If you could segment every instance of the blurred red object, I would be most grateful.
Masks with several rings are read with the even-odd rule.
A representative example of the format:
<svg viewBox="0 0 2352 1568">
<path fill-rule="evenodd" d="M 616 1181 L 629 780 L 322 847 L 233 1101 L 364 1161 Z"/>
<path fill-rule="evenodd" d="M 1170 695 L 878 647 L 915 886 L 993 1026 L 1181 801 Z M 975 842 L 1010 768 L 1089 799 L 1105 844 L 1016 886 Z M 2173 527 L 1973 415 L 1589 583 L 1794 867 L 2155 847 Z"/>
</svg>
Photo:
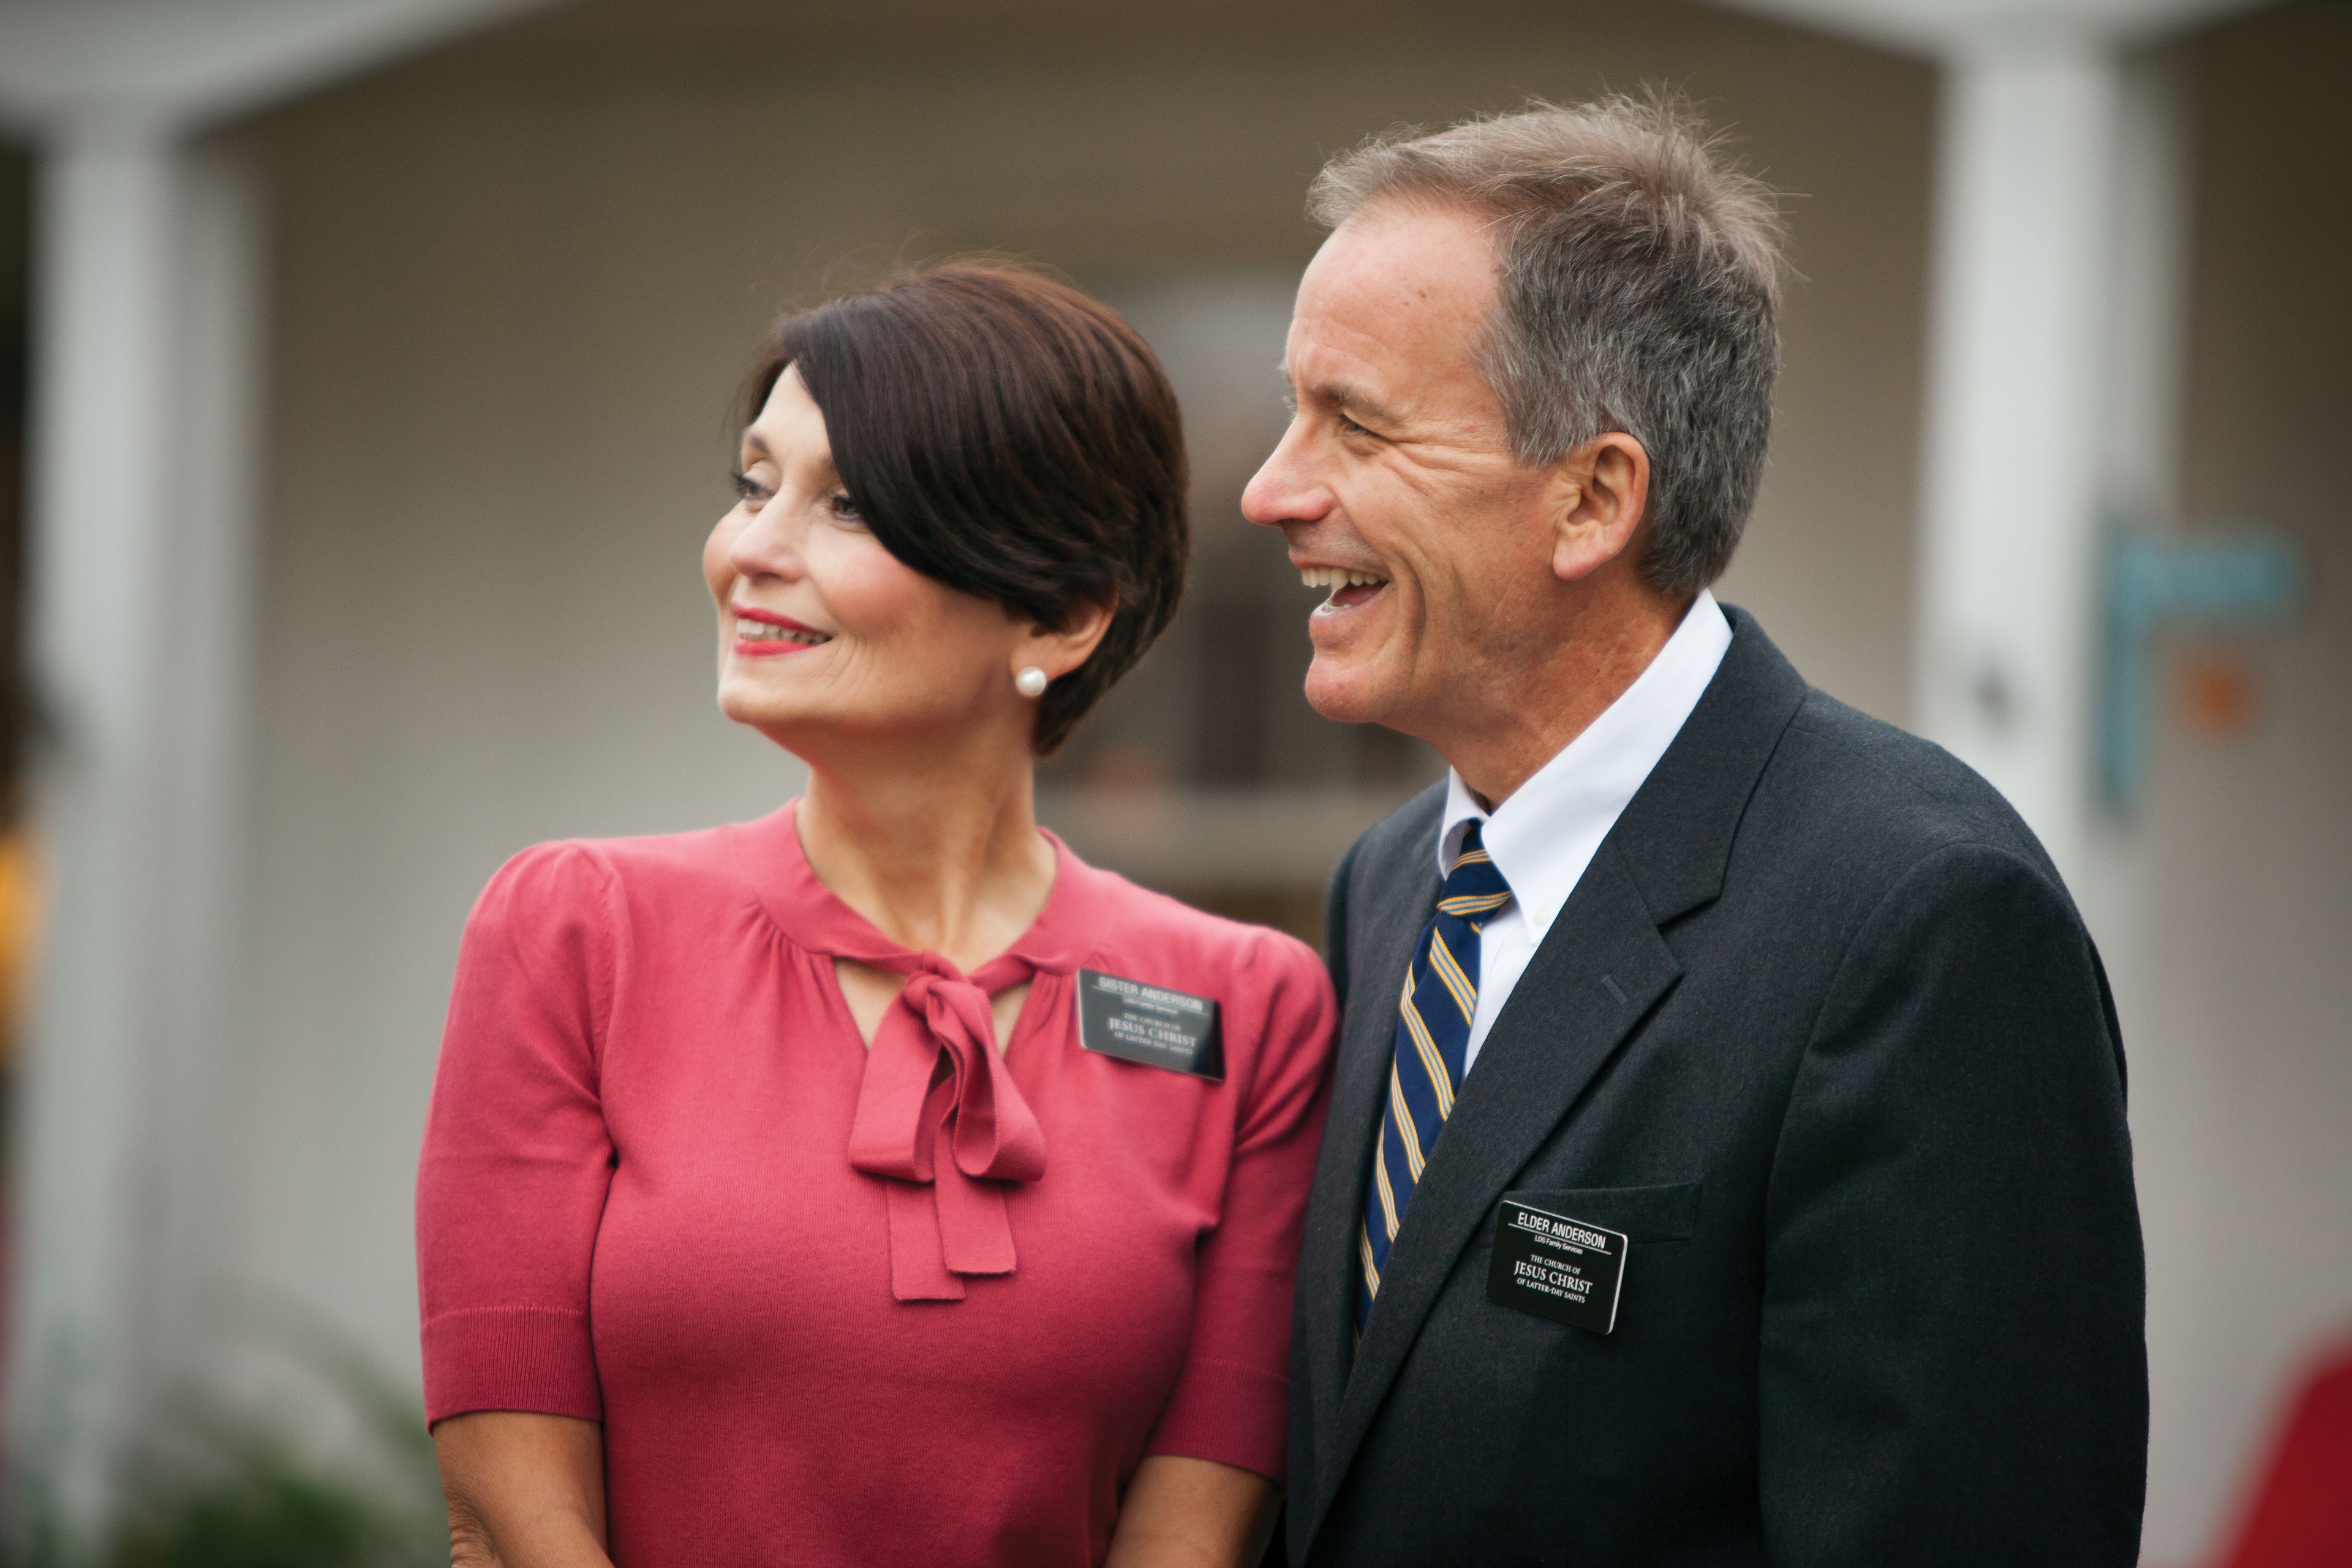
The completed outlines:
<svg viewBox="0 0 2352 1568">
<path fill-rule="evenodd" d="M 2176 669 L 2176 703 L 2194 732 L 2208 742 L 2241 741 L 2254 728 L 2263 705 L 2261 679 L 2241 652 L 2208 649 L 2185 656 Z"/>
<path fill-rule="evenodd" d="M 2352 1563 L 2352 1344 L 2342 1345 L 2320 1359 L 2307 1374 L 2263 1468 L 2258 1474 L 2234 1542 L 2218 1561 L 2215 1568 L 2345 1568 Z"/>
</svg>

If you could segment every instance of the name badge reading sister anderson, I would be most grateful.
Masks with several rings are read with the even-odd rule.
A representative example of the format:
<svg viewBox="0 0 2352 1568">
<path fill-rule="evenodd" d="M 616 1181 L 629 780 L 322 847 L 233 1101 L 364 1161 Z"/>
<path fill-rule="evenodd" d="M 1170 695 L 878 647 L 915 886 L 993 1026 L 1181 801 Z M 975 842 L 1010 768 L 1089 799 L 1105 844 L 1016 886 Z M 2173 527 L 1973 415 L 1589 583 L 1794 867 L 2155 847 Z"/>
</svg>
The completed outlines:
<svg viewBox="0 0 2352 1568">
<path fill-rule="evenodd" d="M 1138 1064 L 1165 1068 L 1212 1080 L 1222 1080 L 1223 1070 L 1218 1007 L 1216 1001 L 1082 968 L 1077 972 L 1080 1041 L 1087 1049 Z"/>
</svg>

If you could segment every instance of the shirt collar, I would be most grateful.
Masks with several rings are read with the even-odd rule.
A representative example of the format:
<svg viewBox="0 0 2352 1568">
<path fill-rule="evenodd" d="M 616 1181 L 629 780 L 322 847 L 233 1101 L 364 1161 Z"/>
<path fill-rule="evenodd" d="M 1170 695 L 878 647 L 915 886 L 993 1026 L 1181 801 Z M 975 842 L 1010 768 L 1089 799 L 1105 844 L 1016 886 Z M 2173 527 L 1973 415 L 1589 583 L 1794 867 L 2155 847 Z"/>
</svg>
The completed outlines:
<svg viewBox="0 0 2352 1568">
<path fill-rule="evenodd" d="M 1702 589 L 1675 633 L 1641 675 L 1607 709 L 1490 814 L 1456 773 L 1449 768 L 1445 808 L 1437 845 L 1440 876 L 1446 874 L 1469 823 L 1481 823 L 1482 842 L 1510 888 L 1531 933 L 1539 941 L 1579 882 L 1596 848 L 1673 742 L 1711 681 L 1732 639 L 1730 625 L 1709 591 Z"/>
</svg>

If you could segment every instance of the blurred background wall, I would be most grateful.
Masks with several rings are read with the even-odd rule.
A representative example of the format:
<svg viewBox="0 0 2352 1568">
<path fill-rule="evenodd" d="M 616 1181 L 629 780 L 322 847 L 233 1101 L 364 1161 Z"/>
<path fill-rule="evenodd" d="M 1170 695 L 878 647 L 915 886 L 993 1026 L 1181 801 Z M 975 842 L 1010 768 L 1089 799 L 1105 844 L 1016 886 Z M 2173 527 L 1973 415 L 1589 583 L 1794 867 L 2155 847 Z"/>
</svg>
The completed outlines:
<svg viewBox="0 0 2352 1568">
<path fill-rule="evenodd" d="M 2194 1547 L 2271 1417 L 2282 1382 L 2318 1344 L 2352 1328 L 2352 514 L 2342 455 L 2352 423 L 2352 297 L 2343 259 L 2352 247 L 2352 101 L 2330 86 L 2352 62 L 2352 5 L 2302 4 L 2258 13 L 2185 47 L 2195 90 L 2194 219 L 2184 420 L 2179 457 L 2182 514 L 2198 527 L 2258 522 L 2281 531 L 2304 552 L 2315 587 L 2301 615 L 2277 636 L 2220 647 L 2184 637 L 2168 651 L 2167 705 L 2140 830 L 2147 857 L 2145 970 L 2126 1026 L 2140 1189 L 2151 1268 L 2149 1324 L 2154 1407 L 2148 1554 L 2177 1559 Z"/>
<path fill-rule="evenodd" d="M 1920 59 L 1727 10 L 1657 0 L 1164 5 L 580 0 L 208 132 L 205 154 L 238 170 L 265 220 L 250 707 L 236 729 L 238 800 L 216 1070 L 170 1180 L 205 1199 L 163 1205 L 208 1313 L 296 1302 L 415 1384 L 409 1185 L 457 932 L 474 892 L 506 855 L 548 837 L 658 832 L 765 812 L 798 787 L 793 762 L 719 719 L 710 702 L 713 634 L 696 552 L 726 500 L 734 390 L 762 324 L 778 310 L 914 258 L 986 248 L 1049 262 L 1132 313 L 1184 394 L 1195 460 L 1196 574 L 1181 623 L 1049 773 L 1045 815 L 1092 858 L 1212 906 L 1315 935 L 1321 876 L 1352 836 L 1439 772 L 1418 745 L 1319 721 L 1298 697 L 1309 595 L 1235 500 L 1283 420 L 1276 370 L 1294 280 L 1315 244 L 1301 196 L 1321 158 L 1376 129 L 1664 79 L 1700 98 L 1790 202 L 1797 265 L 1772 463 L 1755 524 L 1721 595 L 1748 607 L 1817 685 L 1897 724 L 1912 721 L 1937 73 Z M 2221 1532 L 2284 1378 L 2352 1313 L 2352 611 L 2340 589 L 2352 551 L 2336 453 L 2352 407 L 2352 315 L 2340 265 L 2352 224 L 2352 113 L 2336 87 L 2352 63 L 2352 5 L 2296 0 L 2167 45 L 2191 111 L 2193 212 L 2179 521 L 2280 530 L 2304 552 L 2313 586 L 2294 621 L 2256 637 L 2168 642 L 2147 795 L 2125 830 L 2140 862 L 2120 973 L 2149 1256 L 2156 1412 L 2148 1557 L 2187 1563 Z M 0 159 L 0 366 L 24 297 L 25 164 Z M 0 400 L 0 522 L 11 520 L 13 405 Z"/>
</svg>

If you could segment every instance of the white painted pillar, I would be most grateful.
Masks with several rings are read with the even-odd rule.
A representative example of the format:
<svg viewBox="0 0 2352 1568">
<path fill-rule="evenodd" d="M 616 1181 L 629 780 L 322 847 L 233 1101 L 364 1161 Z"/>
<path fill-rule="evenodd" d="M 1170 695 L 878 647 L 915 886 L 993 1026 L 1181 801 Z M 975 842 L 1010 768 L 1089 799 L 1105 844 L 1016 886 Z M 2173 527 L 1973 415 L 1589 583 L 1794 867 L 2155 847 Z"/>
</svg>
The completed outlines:
<svg viewBox="0 0 2352 1568">
<path fill-rule="evenodd" d="M 2169 522 L 2176 509 L 2189 210 L 2186 110 L 2177 71 L 2164 56 L 2036 31 L 1955 51 L 1945 70 L 1923 491 L 1916 695 L 1919 727 L 1986 774 L 2027 820 L 2056 859 L 2105 953 L 2126 1023 L 2140 989 L 2142 861 L 2131 826 L 2108 814 L 2095 795 L 2101 549 L 2111 521 Z"/>
<path fill-rule="evenodd" d="M 69 1526 L 100 1518 L 111 1500 L 112 1467 L 149 1371 L 135 1326 L 149 1220 L 157 1034 L 163 1022 L 163 933 L 155 890 L 167 886 L 165 828 L 174 786 L 166 729 L 173 512 L 170 458 L 183 163 L 174 140 L 159 126 L 109 117 L 68 125 L 45 149 L 37 172 L 33 423 L 30 655 L 60 735 L 36 796 L 58 888 L 35 1008 L 19 1133 L 17 1262 L 11 1353 L 14 1455 L 37 1473 Z"/>
<path fill-rule="evenodd" d="M 165 630 L 168 771 L 163 831 L 171 876 L 152 895 L 170 934 L 158 970 L 168 1002 L 157 1028 L 152 1150 L 157 1165 L 152 1267 L 137 1331 L 167 1378 L 179 1383 L 215 1364 L 233 1193 L 220 1128 L 229 1125 L 232 1063 L 237 1062 L 247 958 L 251 736 L 267 406 L 268 212 L 263 184 L 247 143 L 216 139 L 193 143 L 182 160 L 169 501 L 172 575 Z"/>
<path fill-rule="evenodd" d="M 2127 56 L 2123 74 L 2114 189 L 2111 280 L 2105 291 L 2106 368 L 2102 392 L 2101 464 L 2103 491 L 2108 503 L 2147 524 L 2176 523 L 2181 475 L 2179 453 L 2183 430 L 2193 200 L 2191 162 L 2192 112 L 2180 57 L 2172 51 L 2152 50 Z"/>
<path fill-rule="evenodd" d="M 1954 56 L 1945 71 L 1934 243 L 1915 713 L 1922 729 L 1982 773 L 2025 817 L 2072 884 L 2087 874 L 2095 808 L 2092 787 L 2095 571 L 2101 498 L 2102 443 L 2099 395 L 2113 239 L 2112 203 L 2123 73 L 2115 55 L 2086 41 L 2031 35 L 1986 41 Z"/>
<path fill-rule="evenodd" d="M 2191 209 L 2188 104 L 2177 59 L 2159 52 L 2142 52 L 2119 64 L 2106 266 L 2101 302 L 2095 466 L 2097 523 L 2165 527 L 2178 522 L 2180 436 L 2184 412 Z M 2147 856 L 2134 824 L 2094 805 L 2072 881 L 2078 902 L 2100 946 L 2129 1041 L 2145 993 Z M 2084 603 L 2095 636 L 2104 608 L 2095 587 Z M 2095 745 L 2103 729 L 2093 714 L 2085 743 Z"/>
<path fill-rule="evenodd" d="M 0 1517 L 43 1502 L 74 1542 L 93 1544 L 114 1510 L 125 1460 L 162 1402 L 204 1370 L 204 1310 L 215 1284 L 225 1184 L 217 1132 L 241 956 L 246 738 L 262 353 L 260 206 L 254 180 L 227 148 L 193 143 L 197 130 L 543 0 L 23 0 L 0 5 L 0 109 L 37 142 L 28 618 L 34 681 L 59 738 L 33 794 L 57 883 L 16 1109 L 16 1183 L 5 1446 L 14 1470 Z"/>
</svg>

